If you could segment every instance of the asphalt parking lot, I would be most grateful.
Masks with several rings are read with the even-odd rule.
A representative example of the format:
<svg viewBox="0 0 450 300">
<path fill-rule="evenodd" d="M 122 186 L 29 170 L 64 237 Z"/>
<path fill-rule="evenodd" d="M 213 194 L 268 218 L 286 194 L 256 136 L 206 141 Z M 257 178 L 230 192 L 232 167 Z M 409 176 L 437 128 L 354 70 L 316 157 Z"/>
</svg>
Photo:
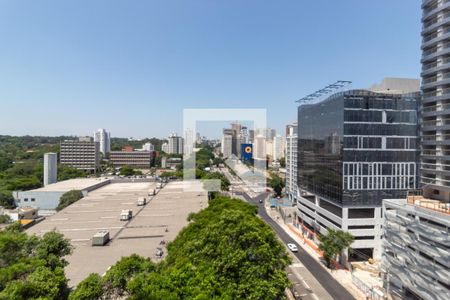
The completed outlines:
<svg viewBox="0 0 450 300">
<path fill-rule="evenodd" d="M 135 253 L 142 256 L 149 257 L 156 261 L 161 258 L 156 257 L 156 251 L 158 247 L 162 247 L 165 254 L 166 249 L 159 243 L 163 240 L 168 241 L 173 240 L 181 229 L 188 224 L 186 219 L 189 213 L 198 211 L 207 205 L 207 193 L 203 191 L 187 191 L 183 190 L 182 182 L 170 182 L 155 196 L 147 196 L 148 191 L 155 189 L 155 182 L 147 183 L 113 183 L 93 191 L 86 197 L 32 227 L 27 230 L 28 233 L 41 235 L 54 229 L 63 234 L 69 239 L 74 247 L 73 254 L 67 257 L 69 264 L 66 268 L 66 273 L 71 287 L 77 284 L 91 273 L 103 274 L 107 269 L 122 257 Z M 105 246 L 92 246 L 92 235 L 101 230 L 109 230 L 111 241 Z M 133 218 L 129 221 L 120 221 L 120 214 L 123 209 L 133 209 Z M 146 197 L 149 202 L 144 206 L 137 206 L 137 199 L 142 196 Z"/>
</svg>

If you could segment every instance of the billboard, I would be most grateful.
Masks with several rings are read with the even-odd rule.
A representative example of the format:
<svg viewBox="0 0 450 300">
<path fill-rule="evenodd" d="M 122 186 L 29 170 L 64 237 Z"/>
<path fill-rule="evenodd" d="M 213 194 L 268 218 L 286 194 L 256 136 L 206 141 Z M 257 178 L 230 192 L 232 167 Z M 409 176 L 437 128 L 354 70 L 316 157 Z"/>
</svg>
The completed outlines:
<svg viewBox="0 0 450 300">
<path fill-rule="evenodd" d="M 253 152 L 253 148 L 252 144 L 241 144 L 241 159 L 244 161 L 250 161 L 252 158 Z"/>
</svg>

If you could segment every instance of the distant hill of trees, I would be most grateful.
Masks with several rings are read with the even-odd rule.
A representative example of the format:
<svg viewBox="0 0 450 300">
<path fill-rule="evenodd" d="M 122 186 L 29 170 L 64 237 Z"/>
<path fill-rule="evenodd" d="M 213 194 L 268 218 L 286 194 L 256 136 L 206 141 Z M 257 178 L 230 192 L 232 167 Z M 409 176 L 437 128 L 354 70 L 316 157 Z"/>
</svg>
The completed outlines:
<svg viewBox="0 0 450 300">
<path fill-rule="evenodd" d="M 41 187 L 43 184 L 43 157 L 45 153 L 50 152 L 58 153 L 59 157 L 60 147 L 60 142 L 69 139 L 75 139 L 78 137 L 72 136 L 18 136 L 0 135 L 0 205 L 11 209 L 14 205 L 12 191 L 19 190 L 28 190 Z M 136 148 L 141 148 L 144 143 L 150 142 L 154 145 L 156 150 L 160 150 L 164 140 L 153 138 L 140 141 L 130 141 L 126 138 L 111 138 L 111 145 L 113 150 L 121 150 L 123 146 L 130 145 Z M 62 165 L 58 165 L 58 180 L 65 180 L 73 178 L 84 177 L 88 175 L 82 171 Z"/>
</svg>

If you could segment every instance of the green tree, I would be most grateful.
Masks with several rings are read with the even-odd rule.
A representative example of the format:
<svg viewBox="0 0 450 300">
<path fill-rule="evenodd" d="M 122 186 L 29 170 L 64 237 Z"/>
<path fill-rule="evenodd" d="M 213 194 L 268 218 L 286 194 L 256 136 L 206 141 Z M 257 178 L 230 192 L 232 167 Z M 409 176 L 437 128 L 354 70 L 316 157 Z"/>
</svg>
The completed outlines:
<svg viewBox="0 0 450 300">
<path fill-rule="evenodd" d="M 286 161 L 285 157 L 282 157 L 279 159 L 280 167 L 285 168 L 286 166 Z"/>
<path fill-rule="evenodd" d="M 97 273 L 92 273 L 85 279 L 79 283 L 74 291 L 72 291 L 69 297 L 70 300 L 86 300 L 99 299 L 103 296 L 104 292 L 102 278 Z"/>
<path fill-rule="evenodd" d="M 58 181 L 62 181 L 75 178 L 82 178 L 87 177 L 87 173 L 82 170 L 81 170 L 64 165 L 60 164 L 59 166 L 58 164 Z"/>
<path fill-rule="evenodd" d="M 60 198 L 59 203 L 56 209 L 58 211 L 59 211 L 74 203 L 80 199 L 83 198 L 83 195 L 81 191 L 79 190 L 72 190 L 63 194 Z"/>
<path fill-rule="evenodd" d="M 12 220 L 11 219 L 9 215 L 0 215 L 0 224 L 7 224 L 11 223 Z"/>
<path fill-rule="evenodd" d="M 215 157 L 213 160 L 213 165 L 218 166 L 221 164 L 224 164 L 224 159 L 223 159 L 219 157 Z"/>
<path fill-rule="evenodd" d="M 136 170 L 131 167 L 127 165 L 120 167 L 120 175 L 127 176 L 142 175 L 142 172 L 140 170 Z"/>
<path fill-rule="evenodd" d="M 114 291 L 114 295 L 115 294 L 123 295 L 126 291 L 127 282 L 135 275 L 139 273 L 147 273 L 155 271 L 155 264 L 148 258 L 144 258 L 135 254 L 128 257 L 124 257 L 113 266 L 105 275 L 103 279 L 107 291 Z"/>
<path fill-rule="evenodd" d="M 5 208 L 10 209 L 15 208 L 14 198 L 13 197 L 11 192 L 9 191 L 0 191 L 0 206 L 2 206 Z"/>
<path fill-rule="evenodd" d="M 331 262 L 335 259 L 338 254 L 342 253 L 342 251 L 350 246 L 354 240 L 354 237 L 350 233 L 339 230 L 329 229 L 328 230 L 327 234 L 321 236 L 320 239 L 319 249 L 323 252 L 323 256 L 326 262 L 327 267 L 331 268 Z"/>
<path fill-rule="evenodd" d="M 51 231 L 44 234 L 43 236 L 36 245 L 35 249 L 36 257 L 46 261 L 46 265 L 51 269 L 55 269 L 58 267 L 64 267 L 69 263 L 63 258 L 71 253 L 73 248 L 68 240 L 64 238 L 63 234 L 53 231 Z"/>
<path fill-rule="evenodd" d="M 168 247 L 168 255 L 162 267 L 161 272 L 156 272 L 138 275 L 128 283 L 128 287 L 131 293 L 130 299 L 152 298 L 159 299 L 184 299 L 188 298 L 203 299 L 277 299 L 283 297 L 284 290 L 289 284 L 284 268 L 289 264 L 290 260 L 284 248 L 277 239 L 269 226 L 256 216 L 257 208 L 240 200 L 223 197 L 218 197 L 210 202 L 210 206 L 198 213 L 190 215 L 190 224 L 182 230 L 175 240 Z"/>
<path fill-rule="evenodd" d="M 279 176 L 274 173 L 271 173 L 270 175 L 270 179 L 268 180 L 268 184 L 274 191 L 277 196 L 280 196 L 285 185 L 284 180 Z"/>
<path fill-rule="evenodd" d="M 35 236 L 30 236 L 20 231 L 20 227 L 15 224 L 7 227 L 8 228 L 0 232 L 0 299 L 65 299 L 68 293 L 67 286 L 67 280 L 65 277 L 63 267 L 68 263 L 62 258 L 71 253 L 71 247 L 69 241 L 60 234 L 55 232 L 48 232 L 42 238 Z"/>
</svg>

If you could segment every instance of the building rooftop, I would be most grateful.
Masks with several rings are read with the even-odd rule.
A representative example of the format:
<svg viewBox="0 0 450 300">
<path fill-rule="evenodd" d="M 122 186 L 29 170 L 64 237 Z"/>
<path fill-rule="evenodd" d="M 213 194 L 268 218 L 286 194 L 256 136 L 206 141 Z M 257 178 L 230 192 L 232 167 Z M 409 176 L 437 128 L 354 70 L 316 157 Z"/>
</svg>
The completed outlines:
<svg viewBox="0 0 450 300">
<path fill-rule="evenodd" d="M 384 78 L 380 84 L 374 84 L 368 89 L 373 92 L 392 93 L 411 93 L 420 91 L 420 80 L 411 78 L 394 78 L 388 77 Z"/>
<path fill-rule="evenodd" d="M 442 224 L 446 224 L 447 227 L 450 227 L 450 203 L 444 202 L 437 200 L 424 198 L 423 196 L 408 196 L 407 198 L 399 199 L 384 199 L 383 202 L 384 205 L 389 207 L 403 210 L 408 212 L 412 214 L 412 215 L 416 215 L 437 221 Z"/>
<path fill-rule="evenodd" d="M 52 184 L 50 184 L 44 187 L 32 190 L 33 191 L 45 192 L 48 191 L 62 191 L 79 190 L 83 190 L 102 182 L 108 181 L 108 179 L 102 178 L 81 178 L 79 179 L 72 179 L 59 182 Z"/>
<path fill-rule="evenodd" d="M 419 207 L 428 209 L 448 214 L 450 215 L 450 203 L 438 200 L 425 198 L 424 196 L 423 196 L 412 195 L 407 197 L 407 203 L 411 205 L 419 206 Z"/>
<path fill-rule="evenodd" d="M 69 286 L 74 287 L 91 273 L 103 274 L 109 267 L 125 256 L 136 254 L 158 261 L 162 258 L 155 256 L 156 249 L 162 248 L 166 255 L 167 249 L 161 241 L 168 242 L 174 240 L 180 230 L 188 224 L 187 217 L 190 212 L 197 212 L 208 205 L 207 192 L 203 190 L 203 184 L 199 182 L 192 182 L 195 191 L 185 191 L 183 182 L 174 182 L 167 183 L 162 189 L 158 189 L 156 196 L 148 196 L 149 191 L 156 189 L 156 182 L 126 182 L 112 183 L 91 192 L 85 197 L 28 229 L 27 233 L 41 235 L 53 230 L 62 233 L 74 247 L 73 253 L 65 258 L 70 264 L 64 269 L 69 282 Z M 110 240 L 106 246 L 92 246 L 92 237 L 102 231 L 108 231 Z M 121 211 L 132 209 L 132 219 L 128 221 L 120 221 Z M 147 197 L 148 203 L 143 206 L 137 206 L 138 197 Z"/>
</svg>

